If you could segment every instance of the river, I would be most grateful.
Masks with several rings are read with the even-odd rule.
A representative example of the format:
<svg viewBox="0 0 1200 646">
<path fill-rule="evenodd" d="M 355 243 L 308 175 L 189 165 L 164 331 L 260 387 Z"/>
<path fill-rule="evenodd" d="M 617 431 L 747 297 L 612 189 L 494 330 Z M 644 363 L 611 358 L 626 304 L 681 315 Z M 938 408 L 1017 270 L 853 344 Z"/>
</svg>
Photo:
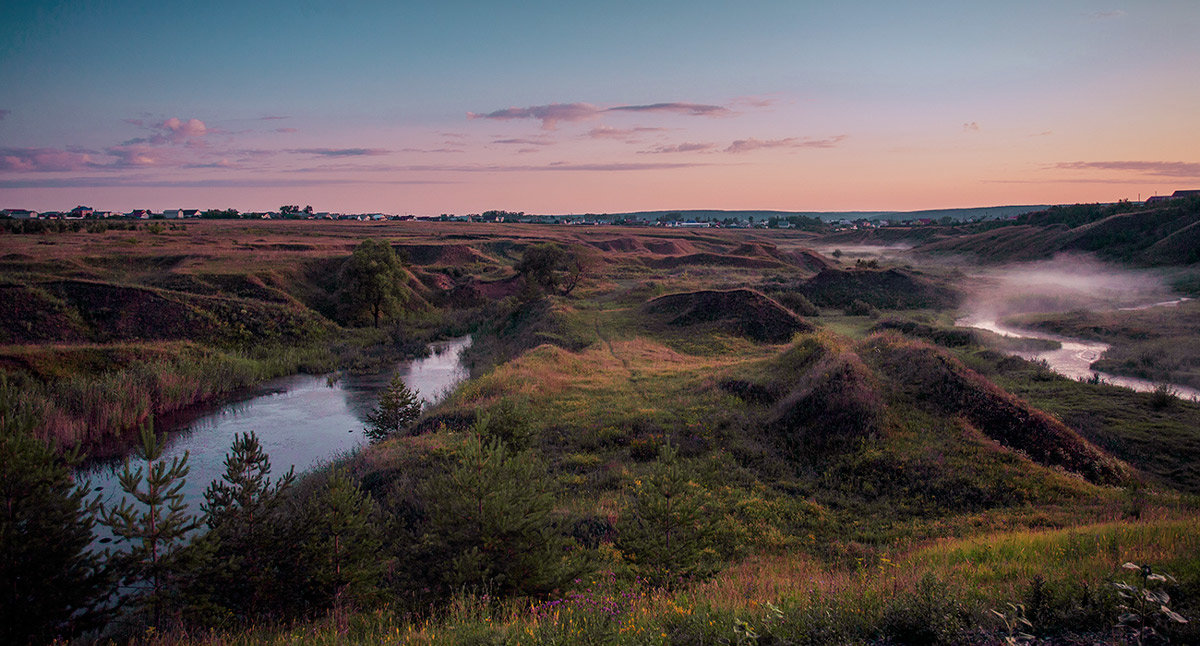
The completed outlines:
<svg viewBox="0 0 1200 646">
<path fill-rule="evenodd" d="M 956 326 L 978 328 L 1009 337 L 1041 339 L 1055 341 L 1061 345 L 1059 349 L 1039 351 L 1013 351 L 1009 353 L 1033 361 L 1044 360 L 1053 371 L 1073 379 L 1088 379 L 1097 374 L 1106 383 L 1142 392 L 1151 392 L 1160 384 L 1147 380 L 1097 371 L 1091 368 L 1091 364 L 1100 359 L 1110 346 L 1101 342 L 1068 337 L 1004 325 L 993 316 L 985 314 L 971 314 L 955 321 Z M 1169 384 L 1182 399 L 1200 399 L 1200 390 L 1177 384 Z M 1160 306 L 1172 306 L 1189 299 L 1168 301 L 1124 308 L 1122 310 L 1137 310 Z"/>
<path fill-rule="evenodd" d="M 190 512 L 198 512 L 204 489 L 225 472 L 224 461 L 236 434 L 254 431 L 271 460 L 273 479 L 294 466 L 297 474 L 328 462 L 367 443 L 364 431 L 366 415 L 373 409 L 378 394 L 398 370 L 407 385 L 427 401 L 435 404 L 468 375 L 461 356 L 472 340 L 469 336 L 430 344 L 430 356 L 401 363 L 393 370 L 377 374 L 345 376 L 335 380 L 325 376 L 297 375 L 271 380 L 222 403 L 197 410 L 173 421 L 169 427 L 155 430 L 167 432 L 166 460 L 187 453 L 190 472 L 183 490 Z M 120 491 L 117 475 L 123 463 L 120 459 L 91 465 L 80 472 L 111 505 Z"/>
</svg>

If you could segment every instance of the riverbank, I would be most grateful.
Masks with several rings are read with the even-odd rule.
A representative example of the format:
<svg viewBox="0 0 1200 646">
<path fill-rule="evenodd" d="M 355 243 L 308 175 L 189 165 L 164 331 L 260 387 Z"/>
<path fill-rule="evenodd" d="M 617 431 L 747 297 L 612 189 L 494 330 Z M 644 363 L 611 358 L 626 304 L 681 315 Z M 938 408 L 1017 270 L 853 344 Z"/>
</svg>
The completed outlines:
<svg viewBox="0 0 1200 646">
<path fill-rule="evenodd" d="M 431 406 L 441 401 L 451 389 L 468 376 L 461 357 L 472 341 L 469 336 L 427 343 L 425 357 L 401 362 L 378 372 L 350 374 L 298 374 L 270 379 L 242 391 L 164 418 L 155 428 L 166 436 L 165 460 L 187 455 L 190 472 L 182 492 L 192 509 L 197 509 L 205 488 L 225 472 L 224 459 L 235 436 L 253 431 L 278 474 L 294 467 L 298 473 L 318 467 L 367 443 L 363 430 L 366 416 L 375 406 L 377 395 L 395 373 L 400 373 L 406 384 Z M 117 477 L 124 459 L 117 455 L 93 462 L 79 471 L 113 503 L 120 489 Z"/>
</svg>

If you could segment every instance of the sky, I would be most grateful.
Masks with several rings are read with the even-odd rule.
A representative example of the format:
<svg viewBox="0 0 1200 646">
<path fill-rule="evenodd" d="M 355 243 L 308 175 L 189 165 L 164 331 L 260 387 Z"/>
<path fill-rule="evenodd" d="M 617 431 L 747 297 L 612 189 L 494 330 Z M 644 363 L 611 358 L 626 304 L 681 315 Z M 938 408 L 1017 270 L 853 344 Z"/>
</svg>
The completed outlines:
<svg viewBox="0 0 1200 646">
<path fill-rule="evenodd" d="M 0 207 L 63 211 L 79 204 L 110 210 L 189 208 L 275 209 L 284 204 L 312 205 L 316 211 L 433 214 L 504 210 L 555 214 L 667 209 L 898 210 L 1113 201 L 1200 187 L 1200 3 L 1195 0 L 946 2 L 751 0 L 559 2 L 323 2 L 14 0 L 0 4 Z"/>
</svg>

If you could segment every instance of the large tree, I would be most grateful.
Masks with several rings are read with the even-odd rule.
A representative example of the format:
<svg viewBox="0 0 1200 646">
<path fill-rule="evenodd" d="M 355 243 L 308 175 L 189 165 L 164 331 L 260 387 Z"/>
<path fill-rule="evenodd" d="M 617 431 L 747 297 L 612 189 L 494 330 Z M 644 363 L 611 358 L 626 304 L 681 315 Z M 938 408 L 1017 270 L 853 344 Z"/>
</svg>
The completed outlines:
<svg viewBox="0 0 1200 646">
<path fill-rule="evenodd" d="M 408 293 L 404 283 L 406 273 L 402 262 L 390 245 L 383 241 L 367 239 L 357 246 L 350 257 L 342 266 L 339 278 L 339 304 L 343 320 L 351 325 L 368 319 L 378 329 L 381 315 L 395 315 L 408 300 Z"/>
<path fill-rule="evenodd" d="M 515 268 L 523 277 L 528 288 L 543 290 L 548 293 L 568 294 L 577 286 L 585 271 L 583 259 L 579 252 L 555 243 L 541 243 L 531 245 L 525 249 Z"/>
</svg>

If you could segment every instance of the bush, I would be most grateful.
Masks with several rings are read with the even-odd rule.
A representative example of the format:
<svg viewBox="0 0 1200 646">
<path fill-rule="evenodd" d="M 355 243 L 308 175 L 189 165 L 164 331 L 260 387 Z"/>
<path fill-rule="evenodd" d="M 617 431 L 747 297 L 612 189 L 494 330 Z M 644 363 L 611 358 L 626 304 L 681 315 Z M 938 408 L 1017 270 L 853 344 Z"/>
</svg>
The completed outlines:
<svg viewBox="0 0 1200 646">
<path fill-rule="evenodd" d="M 855 299 L 844 309 L 844 314 L 848 316 L 868 316 L 873 318 L 879 315 L 879 310 L 872 305 L 860 299 Z"/>
<path fill-rule="evenodd" d="M 790 291 L 774 293 L 775 300 L 800 316 L 813 317 L 820 315 L 820 309 L 816 306 L 805 296 L 798 292 Z"/>
</svg>

